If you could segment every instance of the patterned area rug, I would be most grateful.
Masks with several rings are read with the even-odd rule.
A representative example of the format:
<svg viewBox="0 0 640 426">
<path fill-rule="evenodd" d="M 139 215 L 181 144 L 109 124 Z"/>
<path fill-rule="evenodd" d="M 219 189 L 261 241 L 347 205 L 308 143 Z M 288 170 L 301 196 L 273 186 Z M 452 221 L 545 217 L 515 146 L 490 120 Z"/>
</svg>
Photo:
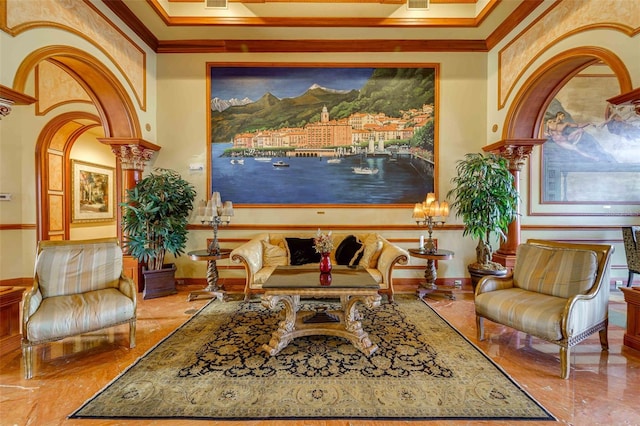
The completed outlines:
<svg viewBox="0 0 640 426">
<path fill-rule="evenodd" d="M 412 420 L 451 419 L 555 420 L 553 416 L 530 396 L 502 370 L 426 304 L 413 296 L 399 297 L 394 304 L 384 303 L 377 309 L 360 308 L 363 326 L 379 349 L 368 358 L 340 337 L 312 336 L 295 339 L 275 357 L 269 357 L 259 349 L 268 342 L 279 321 L 278 314 L 254 302 L 211 302 L 203 308 L 187 322 L 139 359 L 122 374 L 72 414 L 70 418 L 150 419 L 154 418 L 230 420 L 249 419 L 403 419 Z M 328 302 L 309 301 L 302 309 L 309 309 Z"/>
</svg>

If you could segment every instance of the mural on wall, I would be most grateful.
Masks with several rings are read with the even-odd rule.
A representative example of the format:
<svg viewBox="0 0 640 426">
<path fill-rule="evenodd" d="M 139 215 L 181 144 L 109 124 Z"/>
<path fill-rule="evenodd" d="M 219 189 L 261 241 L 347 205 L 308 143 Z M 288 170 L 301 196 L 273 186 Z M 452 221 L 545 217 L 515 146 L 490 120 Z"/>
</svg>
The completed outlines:
<svg viewBox="0 0 640 426">
<path fill-rule="evenodd" d="M 624 213 L 638 207 L 611 209 L 611 205 L 640 205 L 640 105 L 609 105 L 605 100 L 619 94 L 616 78 L 610 75 L 589 75 L 574 77 L 561 89 L 546 110 L 541 128 L 542 136 L 548 140 L 542 147 L 540 204 L 578 204 L 599 206 L 594 209 L 570 209 L 587 213 L 607 213 L 600 210 L 605 203 L 610 211 Z"/>
<path fill-rule="evenodd" d="M 223 198 L 238 204 L 285 204 L 338 205 L 413 204 L 424 199 L 426 193 L 434 191 L 437 166 L 437 67 L 319 67 L 277 66 L 269 67 L 221 66 L 210 64 L 208 79 L 210 102 L 211 190 L 220 192 Z"/>
</svg>

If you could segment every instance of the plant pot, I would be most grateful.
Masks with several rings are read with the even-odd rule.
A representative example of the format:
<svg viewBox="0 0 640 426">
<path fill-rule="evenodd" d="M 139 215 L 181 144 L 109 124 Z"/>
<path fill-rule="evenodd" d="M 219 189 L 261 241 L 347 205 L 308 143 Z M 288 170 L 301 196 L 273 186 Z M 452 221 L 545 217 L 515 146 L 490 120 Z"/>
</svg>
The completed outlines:
<svg viewBox="0 0 640 426">
<path fill-rule="evenodd" d="M 470 264 L 468 267 L 469 274 L 470 272 L 471 281 L 474 293 L 477 285 L 481 278 L 485 276 L 499 276 L 499 277 L 507 275 L 508 271 L 507 269 L 496 270 L 494 269 L 485 269 L 473 268 Z"/>
<path fill-rule="evenodd" d="M 175 282 L 175 274 L 176 268 L 175 264 L 165 264 L 161 270 L 148 270 L 143 267 L 144 284 L 143 299 L 148 299 L 166 296 L 177 293 Z"/>
</svg>

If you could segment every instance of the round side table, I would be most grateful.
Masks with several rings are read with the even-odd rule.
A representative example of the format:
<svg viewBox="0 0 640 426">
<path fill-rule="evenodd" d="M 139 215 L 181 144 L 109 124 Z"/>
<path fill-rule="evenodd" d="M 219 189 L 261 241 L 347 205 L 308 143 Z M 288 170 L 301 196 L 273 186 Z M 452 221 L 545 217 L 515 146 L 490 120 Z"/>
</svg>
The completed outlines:
<svg viewBox="0 0 640 426">
<path fill-rule="evenodd" d="M 442 286 L 436 285 L 437 272 L 435 262 L 441 260 L 448 260 L 452 259 L 454 255 L 453 251 L 439 249 L 434 253 L 429 253 L 426 251 L 419 249 L 408 249 L 411 256 L 413 256 L 427 260 L 427 264 L 424 275 L 426 282 L 417 289 L 418 297 L 422 299 L 426 295 L 435 293 L 444 294 L 448 299 L 455 300 L 454 290 L 457 287 L 453 286 Z"/>
<path fill-rule="evenodd" d="M 224 301 L 225 293 L 217 284 L 219 276 L 216 262 L 217 260 L 229 258 L 231 251 L 230 249 L 220 249 L 219 253 L 215 254 L 211 254 L 205 249 L 203 250 L 198 250 L 187 253 L 191 260 L 198 261 L 207 261 L 207 273 L 206 278 L 207 282 L 207 286 L 204 290 L 194 291 L 191 292 L 188 297 L 188 301 L 203 299 L 212 299 L 216 298 L 221 301 Z"/>
</svg>

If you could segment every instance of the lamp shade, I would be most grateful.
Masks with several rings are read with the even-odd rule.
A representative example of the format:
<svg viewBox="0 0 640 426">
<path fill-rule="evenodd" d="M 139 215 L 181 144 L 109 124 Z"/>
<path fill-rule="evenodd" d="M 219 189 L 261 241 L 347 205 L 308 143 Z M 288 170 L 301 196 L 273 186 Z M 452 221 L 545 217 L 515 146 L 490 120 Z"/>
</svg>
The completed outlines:
<svg viewBox="0 0 640 426">
<path fill-rule="evenodd" d="M 422 203 L 416 203 L 414 207 L 413 213 L 412 217 L 415 219 L 424 219 L 425 217 L 425 213 L 423 209 Z"/>
<path fill-rule="evenodd" d="M 219 192 L 213 192 L 211 198 L 211 199 L 213 203 L 217 208 L 221 208 L 222 207 L 222 203 L 221 196 Z"/>
<path fill-rule="evenodd" d="M 234 215 L 233 206 L 232 202 L 230 201 L 225 201 L 222 208 L 221 212 L 221 216 L 232 216 Z"/>
</svg>

